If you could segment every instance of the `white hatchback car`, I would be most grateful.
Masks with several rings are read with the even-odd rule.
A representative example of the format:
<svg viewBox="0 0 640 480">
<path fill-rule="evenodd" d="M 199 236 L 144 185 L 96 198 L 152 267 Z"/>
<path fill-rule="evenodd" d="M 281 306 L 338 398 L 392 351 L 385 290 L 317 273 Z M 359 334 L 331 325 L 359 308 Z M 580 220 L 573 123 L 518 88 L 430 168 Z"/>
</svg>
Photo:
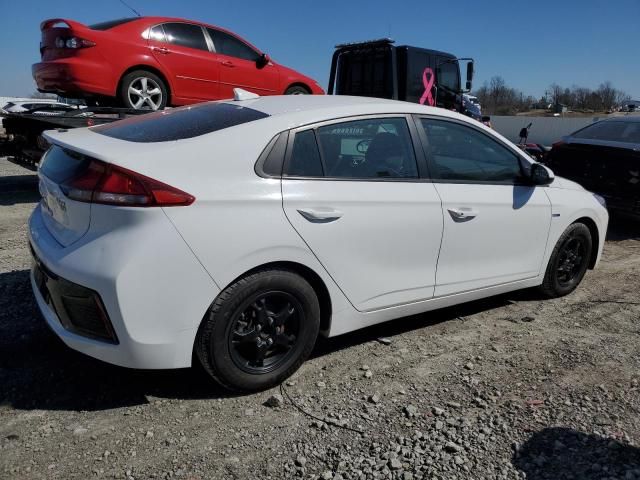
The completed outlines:
<svg viewBox="0 0 640 480">
<path fill-rule="evenodd" d="M 557 177 L 495 132 L 460 114 L 410 103 L 343 96 L 275 96 L 207 103 L 149 114 L 91 128 L 46 132 L 52 146 L 41 162 L 39 173 L 42 200 L 30 218 L 29 234 L 34 260 L 32 283 L 37 302 L 49 325 L 70 347 L 107 362 L 128 367 L 155 369 L 189 367 L 195 354 L 212 376 L 225 386 L 242 392 L 272 387 L 293 373 L 312 351 L 317 335 L 335 336 L 384 321 L 523 288 L 538 287 L 549 297 L 569 294 L 601 256 L 609 216 L 601 199 L 572 182 Z"/>
</svg>

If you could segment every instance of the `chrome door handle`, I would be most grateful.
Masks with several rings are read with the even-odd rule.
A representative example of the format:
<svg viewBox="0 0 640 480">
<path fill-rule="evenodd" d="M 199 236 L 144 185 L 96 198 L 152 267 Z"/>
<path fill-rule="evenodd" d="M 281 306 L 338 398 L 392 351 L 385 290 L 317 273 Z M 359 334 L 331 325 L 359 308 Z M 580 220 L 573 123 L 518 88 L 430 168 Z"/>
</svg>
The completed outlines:
<svg viewBox="0 0 640 480">
<path fill-rule="evenodd" d="M 168 49 L 164 47 L 152 47 L 152 50 L 162 54 L 168 54 L 172 52 Z"/>
<path fill-rule="evenodd" d="M 222 61 L 221 64 L 226 67 L 235 67 L 235 64 L 233 62 L 229 61 Z"/>
<path fill-rule="evenodd" d="M 448 210 L 450 214 L 454 220 L 469 220 L 474 218 L 478 215 L 478 211 L 471 209 L 463 209 L 449 208 Z"/>
<path fill-rule="evenodd" d="M 300 209 L 296 210 L 300 213 L 300 215 L 310 222 L 315 223 L 327 223 L 335 221 L 342 217 L 343 213 L 339 211 L 332 209 L 314 209 L 311 208 L 307 209 Z"/>
</svg>

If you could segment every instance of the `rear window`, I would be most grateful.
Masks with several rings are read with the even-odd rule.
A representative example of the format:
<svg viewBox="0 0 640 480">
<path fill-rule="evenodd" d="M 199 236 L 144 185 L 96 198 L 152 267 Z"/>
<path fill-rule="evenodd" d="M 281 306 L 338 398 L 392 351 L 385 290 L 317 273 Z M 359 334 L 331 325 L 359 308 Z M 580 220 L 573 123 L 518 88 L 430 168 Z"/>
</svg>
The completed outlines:
<svg viewBox="0 0 640 480">
<path fill-rule="evenodd" d="M 627 143 L 640 143 L 640 122 L 605 121 L 593 124 L 573 134 L 573 138 L 620 142 Z"/>
<path fill-rule="evenodd" d="M 339 57 L 336 86 L 336 94 L 343 95 L 366 96 L 391 99 L 393 95 L 393 70 L 391 49 L 387 45 L 383 46 L 359 49 L 342 53 Z"/>
<path fill-rule="evenodd" d="M 108 21 L 94 24 L 88 27 L 93 30 L 98 30 L 102 31 L 110 29 L 123 24 L 131 22 L 140 18 L 141 17 L 131 17 L 129 18 L 123 18 L 115 20 Z"/>
<path fill-rule="evenodd" d="M 54 145 L 47 151 L 39 165 L 40 172 L 54 182 L 59 184 L 83 172 L 89 165 L 92 159 L 77 152 L 62 148 Z"/>
<path fill-rule="evenodd" d="M 160 111 L 129 118 L 93 128 L 94 132 L 117 139 L 135 142 L 146 143 L 172 141 L 191 138 L 267 117 L 265 113 L 249 108 L 227 103 L 206 103 L 198 105 Z"/>
</svg>

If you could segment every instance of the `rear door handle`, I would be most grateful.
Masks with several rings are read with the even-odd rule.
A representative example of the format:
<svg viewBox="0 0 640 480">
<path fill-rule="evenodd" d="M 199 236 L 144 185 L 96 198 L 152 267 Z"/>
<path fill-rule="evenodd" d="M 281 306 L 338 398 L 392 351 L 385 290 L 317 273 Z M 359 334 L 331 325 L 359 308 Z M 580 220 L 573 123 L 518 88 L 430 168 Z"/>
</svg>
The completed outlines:
<svg viewBox="0 0 640 480">
<path fill-rule="evenodd" d="M 172 52 L 168 49 L 169 48 L 164 47 L 152 47 L 152 50 L 159 53 L 164 54 L 168 54 Z"/>
<path fill-rule="evenodd" d="M 226 67 L 235 67 L 235 64 L 233 62 L 229 61 L 222 61 L 221 64 Z"/>
<path fill-rule="evenodd" d="M 478 216 L 478 211 L 473 209 L 461 208 L 449 208 L 448 210 L 453 219 L 463 221 L 472 219 Z"/>
<path fill-rule="evenodd" d="M 331 209 L 317 209 L 310 208 L 306 209 L 298 209 L 297 211 L 307 220 L 312 223 L 327 223 L 335 221 L 342 217 L 343 213 L 337 210 Z"/>
</svg>

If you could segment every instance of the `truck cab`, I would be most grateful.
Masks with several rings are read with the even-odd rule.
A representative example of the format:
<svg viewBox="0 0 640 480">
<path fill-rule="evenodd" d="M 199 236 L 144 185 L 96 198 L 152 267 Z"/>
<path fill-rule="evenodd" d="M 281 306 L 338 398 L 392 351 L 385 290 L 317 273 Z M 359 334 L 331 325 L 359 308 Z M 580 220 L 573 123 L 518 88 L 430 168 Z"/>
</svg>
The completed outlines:
<svg viewBox="0 0 640 480">
<path fill-rule="evenodd" d="M 449 109 L 464 113 L 463 92 L 470 91 L 473 74 L 473 60 L 469 58 L 460 59 L 449 53 L 409 46 L 396 46 L 390 38 L 370 41 L 337 45 L 332 60 L 328 94 L 364 96 L 401 100 Z M 466 90 L 461 88 L 460 62 L 467 61 Z"/>
</svg>

